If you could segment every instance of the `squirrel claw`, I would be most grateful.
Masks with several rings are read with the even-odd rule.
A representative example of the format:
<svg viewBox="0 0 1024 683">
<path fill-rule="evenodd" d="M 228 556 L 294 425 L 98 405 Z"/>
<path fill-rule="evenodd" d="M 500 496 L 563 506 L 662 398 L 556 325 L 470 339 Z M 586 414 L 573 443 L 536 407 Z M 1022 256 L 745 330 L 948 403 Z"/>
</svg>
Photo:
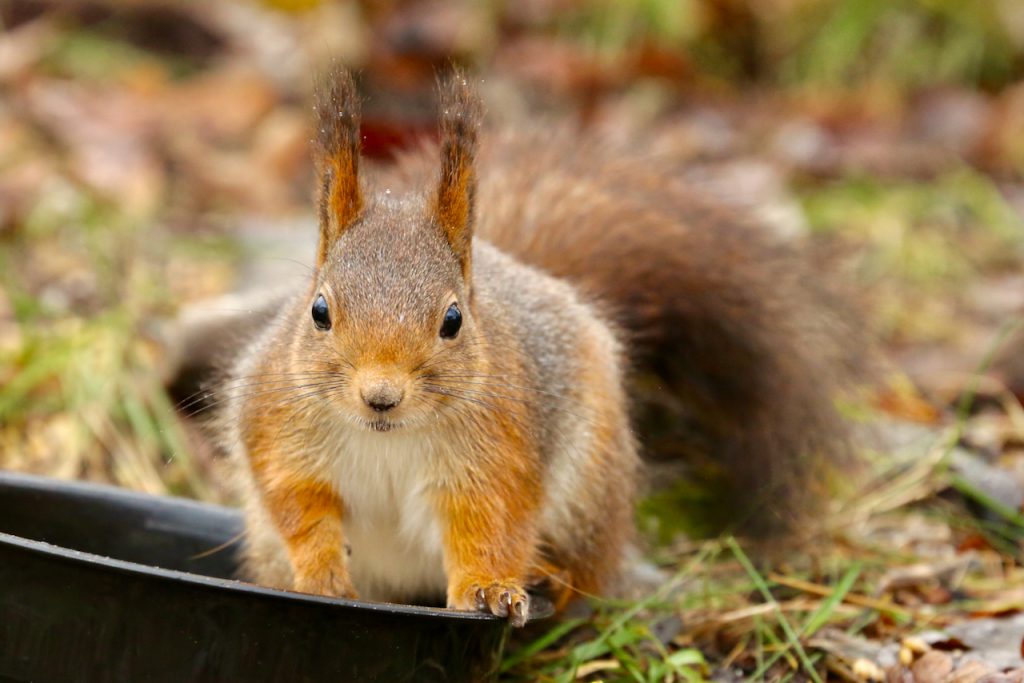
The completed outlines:
<svg viewBox="0 0 1024 683">
<path fill-rule="evenodd" d="M 529 615 L 529 596 L 524 589 L 515 584 L 494 582 L 488 585 L 473 584 L 466 593 L 472 597 L 471 604 L 476 611 L 489 612 L 496 616 L 508 619 L 512 626 L 519 627 L 524 626 Z"/>
<path fill-rule="evenodd" d="M 485 611 L 488 609 L 488 605 L 485 591 L 481 588 L 478 588 L 475 593 L 475 607 L 477 611 Z"/>
</svg>

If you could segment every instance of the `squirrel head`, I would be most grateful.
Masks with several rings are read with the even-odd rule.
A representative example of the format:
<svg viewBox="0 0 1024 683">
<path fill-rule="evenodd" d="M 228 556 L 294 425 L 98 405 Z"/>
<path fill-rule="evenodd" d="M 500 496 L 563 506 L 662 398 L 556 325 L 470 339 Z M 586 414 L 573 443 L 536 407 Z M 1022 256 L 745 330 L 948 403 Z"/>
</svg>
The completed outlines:
<svg viewBox="0 0 1024 683">
<path fill-rule="evenodd" d="M 474 220 L 475 160 L 481 103 L 465 77 L 457 72 L 441 86 L 440 173 L 434 186 L 392 196 L 389 187 L 368 193 L 360 173 L 359 100 L 351 75 L 339 69 L 319 87 L 316 102 L 318 130 L 315 147 L 319 189 L 319 238 L 316 273 L 303 319 L 299 357 L 319 370 L 337 373 L 336 391 L 330 393 L 346 416 L 361 425 L 381 432 L 427 420 L 448 404 L 447 378 L 466 377 L 481 372 L 485 361 L 472 303 L 472 237 Z"/>
</svg>

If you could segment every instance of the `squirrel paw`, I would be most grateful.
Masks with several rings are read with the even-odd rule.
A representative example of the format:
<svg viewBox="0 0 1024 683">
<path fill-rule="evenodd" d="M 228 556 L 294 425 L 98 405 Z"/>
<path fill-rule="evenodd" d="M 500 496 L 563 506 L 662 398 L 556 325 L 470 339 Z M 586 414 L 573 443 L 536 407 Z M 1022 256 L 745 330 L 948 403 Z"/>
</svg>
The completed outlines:
<svg viewBox="0 0 1024 683">
<path fill-rule="evenodd" d="M 473 609 L 483 612 L 489 612 L 499 617 L 508 618 L 511 625 L 518 627 L 524 626 L 528 618 L 530 610 L 529 596 L 525 590 L 517 584 L 509 582 L 495 582 L 488 584 L 471 583 L 465 590 L 462 599 L 449 606 L 459 609 Z"/>
<path fill-rule="evenodd" d="M 352 599 L 357 599 L 358 596 L 347 575 L 331 571 L 323 574 L 297 577 L 295 584 L 295 590 L 310 594 Z"/>
</svg>

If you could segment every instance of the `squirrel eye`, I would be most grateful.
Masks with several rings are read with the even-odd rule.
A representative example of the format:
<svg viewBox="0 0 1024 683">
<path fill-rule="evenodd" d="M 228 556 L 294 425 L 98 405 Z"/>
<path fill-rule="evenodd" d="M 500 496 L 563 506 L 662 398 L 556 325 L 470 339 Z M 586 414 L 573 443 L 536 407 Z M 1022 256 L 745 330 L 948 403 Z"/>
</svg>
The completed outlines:
<svg viewBox="0 0 1024 683">
<path fill-rule="evenodd" d="M 314 323 L 319 330 L 328 330 L 332 327 L 327 303 L 323 295 L 321 293 L 315 300 L 312 307 L 312 316 Z"/>
<path fill-rule="evenodd" d="M 462 315 L 457 305 L 453 302 L 446 311 L 440 331 L 440 337 L 447 339 L 451 339 L 457 336 L 461 327 L 462 321 Z"/>
</svg>

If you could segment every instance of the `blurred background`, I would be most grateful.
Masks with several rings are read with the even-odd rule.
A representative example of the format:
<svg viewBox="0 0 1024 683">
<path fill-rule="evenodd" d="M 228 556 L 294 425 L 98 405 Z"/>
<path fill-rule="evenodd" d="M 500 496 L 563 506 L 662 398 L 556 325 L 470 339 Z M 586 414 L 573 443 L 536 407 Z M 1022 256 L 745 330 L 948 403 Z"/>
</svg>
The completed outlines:
<svg viewBox="0 0 1024 683">
<path fill-rule="evenodd" d="M 829 606 L 812 631 L 833 625 L 880 648 L 926 626 L 946 628 L 968 613 L 999 615 L 1024 607 L 1024 579 L 1019 566 L 1024 536 L 1024 343 L 1015 329 L 1024 309 L 1024 6 L 1021 0 L 511 0 L 340 2 L 289 0 L 193 2 L 169 0 L 3 0 L 0 4 L 0 467 L 222 501 L 230 500 L 218 460 L 195 425 L 193 405 L 170 398 L 163 384 L 175 367 L 174 321 L 183 309 L 276 271 L 297 279 L 303 272 L 273 267 L 311 260 L 310 92 L 314 74 L 333 58 L 359 70 L 365 101 L 365 150 L 377 161 L 435 131 L 434 75 L 459 63 L 480 74 L 491 126 L 551 116 L 621 140 L 639 135 L 689 163 L 692 183 L 763 218 L 766 228 L 807 247 L 855 296 L 887 359 L 883 386 L 848 412 L 873 433 L 868 493 L 839 512 L 845 521 L 808 575 L 770 581 L 775 597 L 797 595 L 807 615 Z M 731 655 L 739 665 L 775 633 L 780 655 L 760 673 L 807 669 L 781 623 L 766 612 L 721 619 L 761 599 L 730 549 L 679 539 L 699 525 L 674 518 L 665 500 L 654 496 L 639 513 L 658 563 L 681 568 L 698 553 L 716 589 L 659 616 L 708 611 L 695 632 L 674 621 L 655 635 L 650 617 L 615 651 L 605 638 L 566 642 L 568 628 L 507 665 L 527 678 L 606 662 L 585 675 L 636 670 L 651 680 L 707 674 Z M 870 593 L 887 604 L 850 611 L 793 580 Z M 852 667 L 835 643 L 813 653 Z M 633 628 L 610 607 L 592 620 Z M 644 652 L 676 667 L 658 670 Z"/>
<path fill-rule="evenodd" d="M 490 125 L 512 125 L 528 117 L 566 117 L 609 136 L 638 137 L 691 162 L 693 182 L 758 214 L 789 239 L 813 242 L 853 285 L 872 325 L 914 384 L 900 382 L 889 408 L 927 421 L 963 387 L 999 327 L 1024 309 L 1024 272 L 1019 268 L 1024 240 L 1024 3 L 1012 0 L 595 0 L 323 2 L 304 0 L 235 2 L 3 0 L 0 14 L 0 466 L 211 498 L 221 496 L 206 453 L 161 389 L 168 366 L 163 324 L 183 306 L 236 288 L 240 264 L 266 257 L 266 246 L 308 229 L 310 211 L 309 94 L 314 73 L 335 57 L 359 71 L 366 98 L 366 152 L 386 164 L 390 151 L 434 133 L 434 75 L 458 62 L 481 75 Z M 312 252 L 303 240 L 290 256 L 307 262 Z"/>
</svg>

